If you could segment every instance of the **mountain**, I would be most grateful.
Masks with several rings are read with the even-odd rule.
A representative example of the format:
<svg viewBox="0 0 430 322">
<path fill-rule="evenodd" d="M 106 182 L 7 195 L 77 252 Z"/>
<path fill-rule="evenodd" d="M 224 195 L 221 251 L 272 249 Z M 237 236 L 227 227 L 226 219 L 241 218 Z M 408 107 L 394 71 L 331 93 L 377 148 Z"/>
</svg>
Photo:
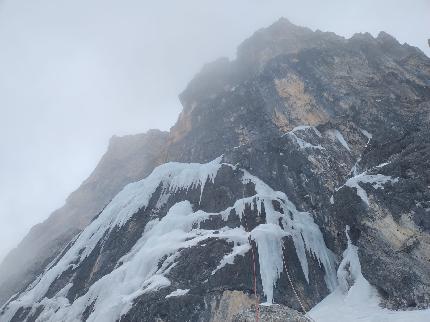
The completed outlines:
<svg viewBox="0 0 430 322">
<path fill-rule="evenodd" d="M 91 221 L 118 192 L 128 183 L 141 179 L 146 176 L 161 162 L 158 158 L 167 141 L 167 133 L 155 130 L 144 134 L 121 137 L 112 137 L 107 151 L 94 171 L 82 184 L 78 189 L 69 196 L 64 206 L 56 211 L 44 222 L 33 227 L 21 243 L 9 253 L 0 266 L 0 305 L 7 301 L 11 296 L 26 287 L 42 272 L 44 268 L 71 240 L 75 236 L 88 225 Z"/>
<path fill-rule="evenodd" d="M 2 264 L 1 276 L 14 275 L 7 269 L 20 262 L 23 267 L 2 291 L 3 298 L 17 291 L 0 310 L 1 321 L 252 321 L 256 316 L 273 321 L 306 320 L 298 311 L 308 312 L 308 316 L 320 321 L 347 320 L 428 321 L 430 317 L 430 96 L 430 59 L 415 47 L 400 43 L 382 31 L 376 38 L 368 34 L 357 34 L 348 39 L 333 34 L 296 26 L 284 18 L 269 27 L 258 31 L 240 45 L 235 61 L 222 58 L 205 66 L 180 95 L 183 111 L 169 133 L 151 131 L 143 135 L 113 139 L 107 153 L 93 174 L 69 199 L 59 216 L 55 214 L 34 230 Z M 60 225 L 62 230 L 52 234 Z"/>
</svg>

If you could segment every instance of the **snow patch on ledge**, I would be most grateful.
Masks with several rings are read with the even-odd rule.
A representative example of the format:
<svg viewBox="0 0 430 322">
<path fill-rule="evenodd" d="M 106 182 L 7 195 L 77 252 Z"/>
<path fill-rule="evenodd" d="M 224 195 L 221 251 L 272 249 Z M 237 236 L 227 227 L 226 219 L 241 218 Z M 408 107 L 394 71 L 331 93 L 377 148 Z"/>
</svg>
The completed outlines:
<svg viewBox="0 0 430 322">
<path fill-rule="evenodd" d="M 356 189 L 357 195 L 369 206 L 368 196 L 366 192 L 360 185 L 360 183 L 367 183 L 371 184 L 374 189 L 384 189 L 384 185 L 389 182 L 394 183 L 398 182 L 398 178 L 394 178 L 380 174 L 372 175 L 374 174 L 368 174 L 364 172 L 351 178 L 346 181 L 345 186 L 351 187 Z"/>
<path fill-rule="evenodd" d="M 339 285 L 336 289 L 312 309 L 308 314 L 314 320 L 320 322 L 337 322 L 341 321 L 356 322 L 407 322 L 411 321 L 418 322 L 426 322 L 430 321 L 430 309 L 409 311 L 396 311 L 390 310 L 380 307 L 380 299 L 376 290 L 364 277 L 361 272 L 361 267 L 358 255 L 358 247 L 353 245 L 348 235 L 348 226 L 347 228 L 348 246 L 343 255 L 343 259 L 339 267 L 337 275 L 338 275 Z M 354 283 L 349 287 L 351 282 Z"/>
</svg>

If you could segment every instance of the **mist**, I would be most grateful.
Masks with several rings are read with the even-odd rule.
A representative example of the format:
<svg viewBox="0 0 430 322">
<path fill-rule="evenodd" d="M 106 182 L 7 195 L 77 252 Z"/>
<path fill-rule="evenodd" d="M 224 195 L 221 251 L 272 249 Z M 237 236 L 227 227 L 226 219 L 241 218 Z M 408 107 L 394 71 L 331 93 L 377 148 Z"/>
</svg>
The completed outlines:
<svg viewBox="0 0 430 322">
<path fill-rule="evenodd" d="M 106 149 L 110 136 L 143 132 L 151 128 L 167 130 L 173 125 L 181 109 L 177 96 L 203 64 L 222 56 L 234 59 L 236 46 L 255 31 L 272 23 L 283 16 L 297 24 L 350 37 L 354 33 L 368 31 L 374 35 L 383 30 L 395 36 L 401 43 L 406 42 L 420 48 L 429 56 L 430 50 L 427 44 L 430 1 L 416 0 L 413 5 L 405 1 L 327 1 L 309 0 L 295 1 L 255 0 L 217 1 L 195 0 L 180 1 L 96 0 L 9 0 L 0 2 L 0 152 L 0 259 L 21 240 L 32 226 L 48 217 L 51 212 L 62 205 L 65 199 L 90 173 Z"/>
</svg>

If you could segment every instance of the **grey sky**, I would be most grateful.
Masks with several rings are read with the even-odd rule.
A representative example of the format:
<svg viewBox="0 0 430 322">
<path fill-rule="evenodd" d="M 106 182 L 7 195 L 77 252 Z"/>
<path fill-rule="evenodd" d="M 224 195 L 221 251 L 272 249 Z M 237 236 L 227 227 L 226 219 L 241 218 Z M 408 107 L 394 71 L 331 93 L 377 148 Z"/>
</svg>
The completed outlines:
<svg viewBox="0 0 430 322">
<path fill-rule="evenodd" d="M 47 217 L 51 211 L 62 205 L 66 196 L 89 174 L 106 148 L 110 135 L 143 132 L 150 128 L 168 129 L 174 122 L 181 108 L 177 96 L 203 64 L 220 56 L 234 57 L 236 46 L 256 30 L 270 24 L 283 15 L 297 24 L 336 33 L 349 37 L 355 32 L 368 31 L 375 35 L 381 30 L 391 33 L 399 40 L 419 47 L 429 55 L 427 40 L 430 36 L 430 0 L 401 1 L 389 0 L 372 1 L 320 0 L 283 1 L 273 0 L 183 0 L 179 1 L 147 0 L 0 0 L 0 254 L 0 258 L 24 236 L 31 226 Z"/>
</svg>

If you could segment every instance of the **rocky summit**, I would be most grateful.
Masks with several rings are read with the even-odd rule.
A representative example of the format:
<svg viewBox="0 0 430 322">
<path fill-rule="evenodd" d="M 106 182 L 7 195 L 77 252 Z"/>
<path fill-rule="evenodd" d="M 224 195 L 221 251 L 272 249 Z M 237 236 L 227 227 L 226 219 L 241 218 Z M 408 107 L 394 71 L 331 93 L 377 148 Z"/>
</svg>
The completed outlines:
<svg viewBox="0 0 430 322">
<path fill-rule="evenodd" d="M 0 321 L 280 321 L 430 321 L 430 59 L 417 48 L 399 42 L 383 31 L 376 38 L 366 32 L 347 39 L 328 32 L 314 31 L 281 19 L 269 27 L 258 31 L 239 46 L 235 61 L 222 58 L 204 66 L 179 96 L 184 109 L 169 133 L 154 130 L 144 134 L 112 139 L 108 151 L 92 174 L 47 221 L 35 227 L 0 266 Z"/>
</svg>

